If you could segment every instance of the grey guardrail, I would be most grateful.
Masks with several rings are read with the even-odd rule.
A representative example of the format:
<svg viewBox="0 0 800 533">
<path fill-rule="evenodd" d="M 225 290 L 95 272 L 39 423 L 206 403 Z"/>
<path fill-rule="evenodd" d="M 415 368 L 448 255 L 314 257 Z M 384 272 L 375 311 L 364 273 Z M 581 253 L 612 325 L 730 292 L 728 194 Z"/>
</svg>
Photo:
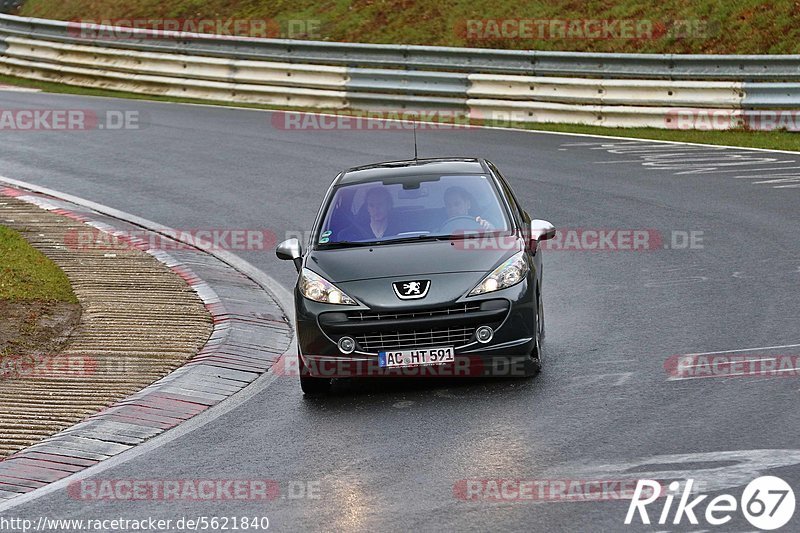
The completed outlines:
<svg viewBox="0 0 800 533">
<path fill-rule="evenodd" d="M 705 128 L 709 122 L 730 129 L 756 123 L 743 110 L 798 110 L 800 104 L 800 56 L 730 56 L 593 54 L 378 45 L 222 37 L 197 34 L 171 34 L 140 29 L 87 26 L 95 39 L 81 37 L 87 25 L 0 15 L 0 73 L 45 81 L 164 96 L 332 110 L 439 110 L 497 122 L 560 122 L 618 127 Z"/>
<path fill-rule="evenodd" d="M 800 83 L 795 83 L 744 83 L 745 95 L 742 104 L 745 108 L 768 108 L 772 107 L 781 108 L 795 108 L 800 107 Z"/>
<path fill-rule="evenodd" d="M 707 55 L 590 53 L 443 47 L 326 42 L 294 40 L 218 37 L 194 34 L 179 39 L 159 37 L 159 32 L 141 29 L 131 30 L 131 38 L 122 40 L 103 37 L 108 27 L 84 25 L 98 30 L 98 38 L 90 41 L 97 46 L 167 53 L 302 63 L 309 63 L 358 67 L 429 69 L 462 72 L 500 73 L 536 76 L 568 76 L 692 80 L 749 80 L 800 81 L 800 55 Z M 87 38 L 81 38 L 77 23 L 10 16 L 0 16 L 0 34 L 86 44 Z"/>
</svg>

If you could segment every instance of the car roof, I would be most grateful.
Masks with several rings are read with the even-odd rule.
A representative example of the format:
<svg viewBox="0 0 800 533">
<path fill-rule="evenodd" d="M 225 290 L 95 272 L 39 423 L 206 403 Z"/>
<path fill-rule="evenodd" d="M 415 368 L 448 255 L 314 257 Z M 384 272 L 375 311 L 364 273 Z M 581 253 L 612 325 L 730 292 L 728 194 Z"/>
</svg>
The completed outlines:
<svg viewBox="0 0 800 533">
<path fill-rule="evenodd" d="M 431 158 L 423 159 L 384 162 L 354 167 L 347 170 L 340 174 L 337 184 L 355 184 L 389 178 L 434 174 L 447 175 L 488 174 L 488 169 L 483 159 L 473 158 Z"/>
</svg>

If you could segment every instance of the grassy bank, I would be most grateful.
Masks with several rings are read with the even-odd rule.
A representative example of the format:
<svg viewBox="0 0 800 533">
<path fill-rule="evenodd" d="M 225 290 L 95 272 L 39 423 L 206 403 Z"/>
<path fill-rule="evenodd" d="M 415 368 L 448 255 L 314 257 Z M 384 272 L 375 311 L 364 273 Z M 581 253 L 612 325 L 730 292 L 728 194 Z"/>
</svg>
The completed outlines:
<svg viewBox="0 0 800 533">
<path fill-rule="evenodd" d="M 49 259 L 40 252 L 29 245 L 19 233 L 4 226 L 0 226 L 0 300 L 13 301 L 52 301 L 72 303 L 78 303 L 66 275 Z"/>
<path fill-rule="evenodd" d="M 275 0 L 264 2 L 249 0 L 175 0 L 168 2 L 156 0 L 63 0 L 26 0 L 21 15 L 67 20 L 139 18 L 154 19 L 209 19 L 270 20 L 270 36 L 354 42 L 419 44 L 523 49 L 652 53 L 736 53 L 740 54 L 793 53 L 800 51 L 800 28 L 795 0 L 736 0 L 728 2 L 709 0 L 651 3 L 629 0 L 576 2 L 569 0 L 492 2 L 487 0 L 442 0 L 435 2 L 408 0 Z M 531 21 L 527 28 L 522 24 L 522 36 L 517 36 L 520 19 Z M 506 22 L 505 30 L 492 22 Z M 595 24 L 596 20 L 612 22 Z"/>
</svg>

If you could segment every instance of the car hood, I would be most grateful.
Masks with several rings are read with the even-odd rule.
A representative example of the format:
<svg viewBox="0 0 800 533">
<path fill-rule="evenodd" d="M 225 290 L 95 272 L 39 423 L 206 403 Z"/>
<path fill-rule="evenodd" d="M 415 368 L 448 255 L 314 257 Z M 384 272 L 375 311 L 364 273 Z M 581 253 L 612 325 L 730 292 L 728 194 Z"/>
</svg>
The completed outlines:
<svg viewBox="0 0 800 533">
<path fill-rule="evenodd" d="M 486 274 L 504 259 L 523 249 L 523 241 L 519 239 L 512 240 L 508 239 L 498 245 L 496 241 L 472 239 L 468 240 L 447 240 L 430 242 L 389 244 L 372 247 L 360 247 L 326 250 L 315 250 L 310 253 L 304 265 L 334 283 L 383 278 L 405 278 L 424 275 L 446 274 L 464 272 Z"/>
</svg>

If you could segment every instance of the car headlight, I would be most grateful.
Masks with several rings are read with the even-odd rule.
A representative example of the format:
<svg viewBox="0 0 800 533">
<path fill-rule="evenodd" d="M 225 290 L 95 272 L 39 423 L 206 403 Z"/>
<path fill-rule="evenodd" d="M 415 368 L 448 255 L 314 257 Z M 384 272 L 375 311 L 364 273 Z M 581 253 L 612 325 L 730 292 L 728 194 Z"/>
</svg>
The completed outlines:
<svg viewBox="0 0 800 533">
<path fill-rule="evenodd" d="M 302 295 L 306 298 L 315 301 L 325 303 L 345 305 L 358 305 L 355 301 L 334 285 L 319 275 L 303 267 L 299 282 L 299 288 Z"/>
<path fill-rule="evenodd" d="M 516 254 L 504 262 L 488 275 L 470 292 L 468 296 L 473 296 L 487 293 L 507 288 L 512 286 L 522 281 L 530 270 L 525 256 L 525 252 L 521 251 Z"/>
</svg>

